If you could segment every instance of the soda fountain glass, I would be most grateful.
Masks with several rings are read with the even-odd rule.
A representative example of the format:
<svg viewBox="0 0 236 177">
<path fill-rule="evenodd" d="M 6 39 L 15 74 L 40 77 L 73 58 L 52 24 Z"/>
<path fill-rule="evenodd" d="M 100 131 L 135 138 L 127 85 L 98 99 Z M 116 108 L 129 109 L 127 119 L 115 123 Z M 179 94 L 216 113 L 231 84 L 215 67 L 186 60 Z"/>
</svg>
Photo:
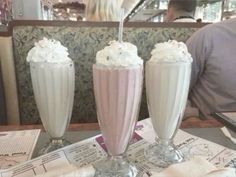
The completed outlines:
<svg viewBox="0 0 236 177">
<path fill-rule="evenodd" d="M 42 149 L 38 153 L 38 155 L 41 155 L 65 146 L 71 144 L 63 138 L 63 136 L 70 121 L 71 116 L 72 112 L 74 97 L 75 78 L 74 63 L 71 61 L 64 62 L 57 63 L 43 62 L 30 62 L 30 69 L 34 95 L 36 103 L 40 116 L 43 126 L 50 137 L 50 142 Z"/>
</svg>

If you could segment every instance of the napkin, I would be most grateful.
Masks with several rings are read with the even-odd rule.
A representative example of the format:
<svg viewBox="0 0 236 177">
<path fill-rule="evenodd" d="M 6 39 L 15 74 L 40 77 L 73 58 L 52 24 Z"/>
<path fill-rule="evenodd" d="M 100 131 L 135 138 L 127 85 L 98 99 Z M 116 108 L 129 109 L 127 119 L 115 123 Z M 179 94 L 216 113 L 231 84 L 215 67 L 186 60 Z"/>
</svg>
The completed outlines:
<svg viewBox="0 0 236 177">
<path fill-rule="evenodd" d="M 77 166 L 72 165 L 68 165 L 66 166 L 62 166 L 58 167 L 58 166 L 43 174 L 37 175 L 35 176 L 38 177 L 93 177 L 95 173 L 95 170 L 92 165 L 90 165 L 80 168 L 75 167 Z"/>
<path fill-rule="evenodd" d="M 174 164 L 170 166 L 161 172 L 160 173 L 156 172 L 150 172 L 152 173 L 151 177 L 236 177 L 235 169 L 231 168 L 228 168 L 218 169 L 212 164 L 206 160 L 201 157 L 194 157 L 194 158 L 188 161 L 182 163 Z"/>
</svg>

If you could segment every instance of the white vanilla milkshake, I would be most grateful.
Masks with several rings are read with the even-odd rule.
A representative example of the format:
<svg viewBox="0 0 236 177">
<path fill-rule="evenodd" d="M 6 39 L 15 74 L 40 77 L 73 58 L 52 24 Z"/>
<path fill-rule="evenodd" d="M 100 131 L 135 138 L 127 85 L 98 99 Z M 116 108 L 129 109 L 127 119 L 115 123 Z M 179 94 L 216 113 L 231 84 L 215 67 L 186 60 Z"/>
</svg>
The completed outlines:
<svg viewBox="0 0 236 177">
<path fill-rule="evenodd" d="M 152 120 L 153 126 L 156 132 L 158 137 L 162 139 L 168 139 L 172 138 L 176 130 L 179 121 L 181 121 L 182 115 L 186 104 L 188 93 L 191 71 L 191 66 L 192 58 L 188 52 L 185 44 L 181 42 L 171 41 L 168 42 L 156 44 L 155 48 L 152 52 L 152 56 L 150 60 L 146 63 L 146 85 L 148 104 L 150 116 Z"/>
<path fill-rule="evenodd" d="M 125 152 L 131 135 L 132 135 L 138 114 L 142 88 L 143 74 L 143 61 L 138 57 L 136 46 L 126 42 L 118 42 L 112 41 L 109 46 L 98 52 L 96 58 L 96 63 L 93 67 L 94 90 L 96 101 L 98 119 L 103 136 L 110 155 L 120 155 Z"/>
<path fill-rule="evenodd" d="M 72 111 L 74 96 L 74 65 L 72 60 L 68 56 L 67 48 L 62 46 L 59 41 L 44 39 L 35 44 L 35 47 L 31 49 L 28 54 L 27 61 L 30 62 L 30 69 L 33 88 L 35 98 L 39 113 L 44 127 L 51 137 L 52 138 L 61 138 L 65 131 L 70 120 Z"/>
<path fill-rule="evenodd" d="M 187 99 L 191 72 L 191 64 L 192 60 L 191 56 L 188 52 L 185 44 L 181 42 L 173 41 L 161 43 L 155 45 L 155 48 L 152 52 L 152 57 L 146 64 L 146 89 L 149 113 L 155 131 L 157 136 L 157 140 L 155 143 L 148 146 L 145 151 L 145 157 L 151 162 L 161 167 L 166 167 L 174 163 L 178 163 L 184 161 L 185 157 L 184 156 L 173 143 L 173 139 L 176 131 L 182 118 Z"/>
</svg>

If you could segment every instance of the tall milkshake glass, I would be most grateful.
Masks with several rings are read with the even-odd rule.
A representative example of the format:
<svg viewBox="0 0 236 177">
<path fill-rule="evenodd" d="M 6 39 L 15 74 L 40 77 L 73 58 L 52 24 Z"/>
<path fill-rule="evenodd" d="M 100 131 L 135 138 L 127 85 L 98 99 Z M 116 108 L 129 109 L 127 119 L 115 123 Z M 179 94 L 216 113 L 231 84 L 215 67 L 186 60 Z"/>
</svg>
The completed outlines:
<svg viewBox="0 0 236 177">
<path fill-rule="evenodd" d="M 177 148 L 173 143 L 173 139 L 179 127 L 180 122 L 181 122 L 187 99 L 190 80 L 191 70 L 191 65 L 192 59 L 186 48 L 185 44 L 174 41 L 170 41 L 165 43 L 157 44 L 155 49 L 152 52 L 152 57 L 146 64 L 146 70 L 145 74 L 146 78 L 146 88 L 148 104 L 149 114 L 151 118 L 153 126 L 157 136 L 156 143 L 149 146 L 145 151 L 145 156 L 152 162 L 157 165 L 161 167 L 166 167 L 171 164 L 180 162 L 184 160 L 184 156 Z"/>
<path fill-rule="evenodd" d="M 58 43 L 59 42 L 44 39 L 37 44 L 30 52 L 27 59 L 30 63 L 30 69 L 33 88 L 35 98 L 38 109 L 41 119 L 43 125 L 46 131 L 49 135 L 51 140 L 44 148 L 39 151 L 38 155 L 41 155 L 65 146 L 70 143 L 64 139 L 63 136 L 68 125 L 70 121 L 72 111 L 74 96 L 74 65 L 72 60 L 68 58 L 68 54 L 65 48 Z M 59 50 L 60 49 L 61 51 L 57 53 L 55 50 Z M 62 49 L 65 49 L 64 53 L 63 54 Z M 38 56 L 39 52 L 42 55 Z"/>
<path fill-rule="evenodd" d="M 125 157 L 125 152 L 132 136 L 139 111 L 139 105 L 141 96 L 143 76 L 143 69 L 142 60 L 137 55 L 137 48 L 129 43 L 112 42 L 110 46 L 107 47 L 103 50 L 98 52 L 97 57 L 97 63 L 93 65 L 93 74 L 94 90 L 97 110 L 97 114 L 100 127 L 108 153 L 108 157 L 104 161 L 100 162 L 95 165 L 96 171 L 96 176 L 109 177 L 113 176 L 120 177 L 133 177 L 137 175 L 137 170 L 134 165 L 130 164 Z M 109 60 L 104 62 L 104 58 L 109 57 Z"/>
</svg>

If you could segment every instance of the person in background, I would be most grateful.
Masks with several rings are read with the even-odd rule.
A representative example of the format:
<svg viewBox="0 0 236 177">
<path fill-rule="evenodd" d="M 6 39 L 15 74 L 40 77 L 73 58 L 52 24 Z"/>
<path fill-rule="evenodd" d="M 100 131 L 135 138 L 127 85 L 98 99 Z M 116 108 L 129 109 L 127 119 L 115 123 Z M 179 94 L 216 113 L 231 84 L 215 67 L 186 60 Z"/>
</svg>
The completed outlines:
<svg viewBox="0 0 236 177">
<path fill-rule="evenodd" d="M 189 103 L 187 106 L 185 113 L 185 117 L 199 117 L 202 119 L 208 118 L 211 114 L 215 112 L 236 111 L 236 18 L 234 18 L 229 20 L 205 26 L 196 32 L 187 40 L 186 44 L 190 53 L 193 57 L 192 70 L 191 81 L 189 93 Z"/>
<path fill-rule="evenodd" d="M 119 16 L 121 8 L 121 6 L 118 0 L 88 0 L 86 4 L 86 20 L 89 21 L 119 21 Z"/>
<path fill-rule="evenodd" d="M 196 22 L 196 20 L 194 20 L 194 15 L 196 7 L 196 0 L 170 0 L 168 4 L 168 7 L 166 17 L 166 22 Z"/>
</svg>

